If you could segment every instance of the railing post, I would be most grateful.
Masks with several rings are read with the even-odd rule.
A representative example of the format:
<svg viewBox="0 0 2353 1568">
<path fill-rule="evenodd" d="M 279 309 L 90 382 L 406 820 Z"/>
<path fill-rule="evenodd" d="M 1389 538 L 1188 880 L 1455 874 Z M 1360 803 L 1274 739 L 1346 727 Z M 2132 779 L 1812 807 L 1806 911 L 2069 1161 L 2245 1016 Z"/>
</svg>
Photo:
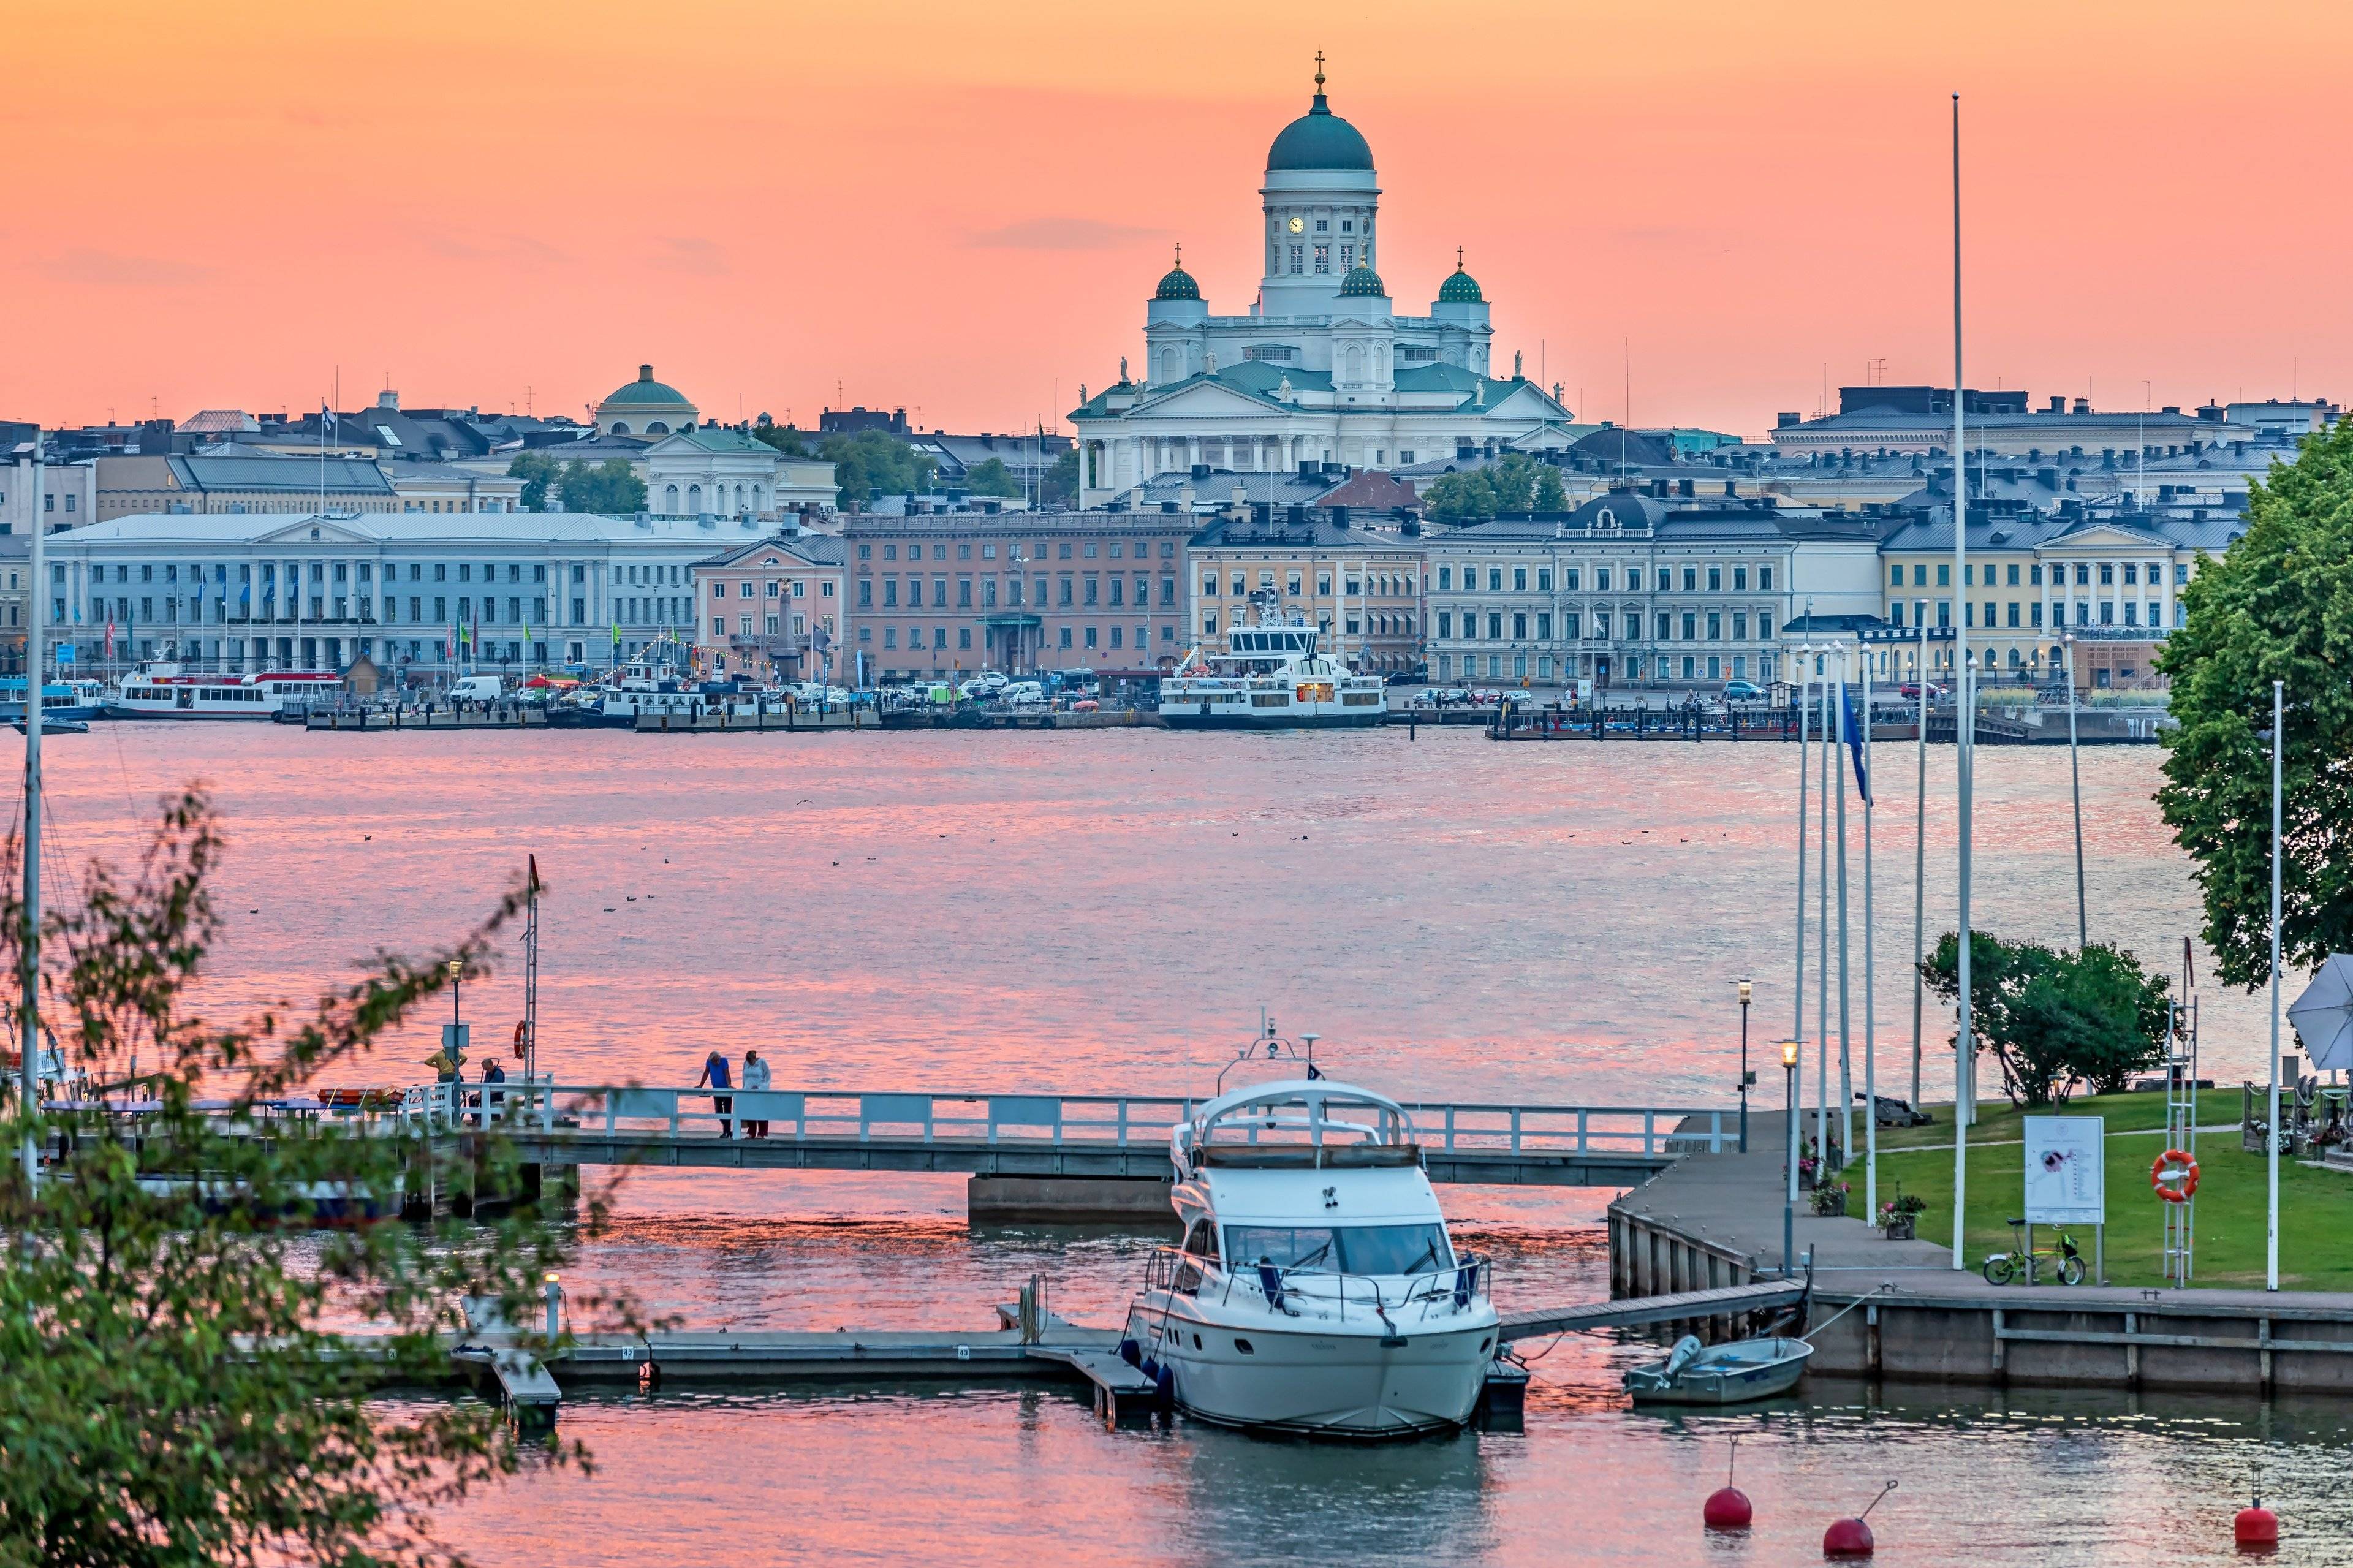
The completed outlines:
<svg viewBox="0 0 2353 1568">
<path fill-rule="evenodd" d="M 1645 1109 L 1643 1112 L 1643 1152 L 1646 1157 L 1656 1153 L 1655 1140 L 1655 1119 L 1656 1113 L 1654 1109 Z"/>
<path fill-rule="evenodd" d="M 1445 1107 L 1444 1126 L 1444 1150 L 1451 1154 L 1455 1148 L 1457 1108 L 1451 1103 Z"/>
<path fill-rule="evenodd" d="M 1580 1107 L 1577 1112 L 1577 1152 L 1580 1156 L 1589 1153 L 1589 1109 Z"/>
<path fill-rule="evenodd" d="M 1127 1147 L 1128 1138 L 1129 1101 L 1124 1097 L 1117 1101 L 1117 1145 L 1123 1152 Z"/>
<path fill-rule="evenodd" d="M 1510 1125 L 1510 1150 L 1515 1156 L 1522 1152 L 1522 1109 L 1514 1105 L 1511 1111 Z"/>
</svg>

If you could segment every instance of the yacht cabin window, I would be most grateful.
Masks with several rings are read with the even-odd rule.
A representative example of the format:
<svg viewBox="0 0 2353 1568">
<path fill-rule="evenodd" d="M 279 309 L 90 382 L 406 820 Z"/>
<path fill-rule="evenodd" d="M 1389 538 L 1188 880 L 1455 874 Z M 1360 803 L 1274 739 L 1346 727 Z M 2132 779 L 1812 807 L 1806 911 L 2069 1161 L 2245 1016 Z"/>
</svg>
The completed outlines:
<svg viewBox="0 0 2353 1568">
<path fill-rule="evenodd" d="M 1452 1266 L 1454 1258 L 1441 1224 L 1324 1227 L 1300 1227 L 1229 1225 L 1225 1228 L 1227 1255 L 1249 1264 L 1262 1262 L 1303 1272 L 1366 1275 L 1414 1275 Z"/>
</svg>

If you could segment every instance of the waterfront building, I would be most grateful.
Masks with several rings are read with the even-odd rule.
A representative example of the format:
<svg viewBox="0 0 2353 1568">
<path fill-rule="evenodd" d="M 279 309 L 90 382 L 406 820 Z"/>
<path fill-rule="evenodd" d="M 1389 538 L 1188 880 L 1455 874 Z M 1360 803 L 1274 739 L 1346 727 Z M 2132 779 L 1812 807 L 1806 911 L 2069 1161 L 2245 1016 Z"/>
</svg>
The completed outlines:
<svg viewBox="0 0 2353 1568">
<path fill-rule="evenodd" d="M 0 673 L 22 674 L 28 630 L 30 533 L 0 533 Z"/>
<path fill-rule="evenodd" d="M 851 515 L 842 524 L 849 602 L 839 673 L 862 683 L 904 677 L 943 678 L 990 668 L 1014 673 L 1165 669 L 1178 658 L 1185 610 L 1179 590 L 1186 549 L 1199 520 L 1174 510 L 966 513 L 903 517 Z"/>
<path fill-rule="evenodd" d="M 400 495 L 378 464 L 367 458 L 332 455 L 307 459 L 258 454 L 240 456 L 127 456 L 94 459 L 96 520 L 174 512 L 192 515 L 308 514 L 323 510 L 360 513 L 398 512 L 404 510 Z"/>
<path fill-rule="evenodd" d="M 702 668 L 716 676 L 750 678 L 763 681 L 831 678 L 845 596 L 845 542 L 838 537 L 803 534 L 796 537 L 770 537 L 735 544 L 694 565 L 691 574 L 696 646 Z"/>
<path fill-rule="evenodd" d="M 2190 416 L 2173 405 L 2158 410 L 2093 410 L 2088 398 L 2052 397 L 2042 410 L 2030 409 L 2027 391 L 1964 390 L 1965 433 L 1972 454 L 2092 463 L 2115 468 L 2120 458 L 2129 467 L 2136 452 L 2155 459 L 2256 434 L 2225 420 L 2219 406 Z M 1813 420 L 1782 412 L 1769 438 L 1775 449 L 1786 453 L 1926 453 L 1948 456 L 1953 433 L 1952 392 L 1940 386 L 1841 386 L 1840 413 Z"/>
<path fill-rule="evenodd" d="M 1148 303 L 1142 379 L 1132 378 L 1123 356 L 1118 382 L 1071 411 L 1080 446 L 1080 504 L 1096 505 L 1158 474 L 1202 467 L 1251 472 L 1293 468 L 1306 461 L 1366 468 L 1407 467 L 1451 453 L 1550 449 L 1568 445 L 1568 410 L 1514 369 L 1507 380 L 1492 374 L 1490 301 L 1461 263 L 1437 285 L 1428 315 L 1398 314 L 1379 269 L 1379 184 L 1365 136 L 1330 109 L 1320 63 L 1311 108 L 1274 137 L 1261 185 L 1262 274 L 1256 300 L 1240 315 L 1213 315 L 1179 252 Z"/>
<path fill-rule="evenodd" d="M 691 570 L 733 538 L 757 537 L 751 521 L 533 513 L 406 513 L 385 510 L 364 513 L 151 513 L 113 518 L 58 533 L 48 542 L 48 616 L 53 644 L 70 644 L 84 668 L 107 662 L 106 634 L 113 628 L 112 661 L 169 655 L 223 669 L 342 669 L 361 657 L 409 678 L 447 675 L 455 665 L 515 672 L 550 664 L 605 668 L 622 652 L 659 635 L 690 636 L 695 622 Z"/>
<path fill-rule="evenodd" d="M 1424 541 L 1390 524 L 1385 529 L 1359 524 L 1345 503 L 1335 508 L 1236 506 L 1193 535 L 1187 545 L 1190 640 L 1222 651 L 1224 632 L 1250 621 L 1252 594 L 1271 590 L 1284 616 L 1322 628 L 1324 649 L 1359 673 L 1410 672 L 1421 666 L 1425 616 Z"/>
<path fill-rule="evenodd" d="M 617 388 L 594 408 L 593 422 L 598 433 L 609 436 L 661 437 L 696 428 L 700 410 L 680 391 L 655 379 L 651 364 L 640 364 L 638 378 Z"/>
<path fill-rule="evenodd" d="M 1740 502 L 1701 503 L 1619 490 L 1562 513 L 1498 518 L 1430 539 L 1430 674 L 1434 680 L 1544 685 L 1589 679 L 1597 688 L 1684 689 L 1745 679 L 1763 685 L 1783 676 L 1780 627 L 1799 615 L 1875 615 L 1878 526 L 1871 520 Z"/>
</svg>

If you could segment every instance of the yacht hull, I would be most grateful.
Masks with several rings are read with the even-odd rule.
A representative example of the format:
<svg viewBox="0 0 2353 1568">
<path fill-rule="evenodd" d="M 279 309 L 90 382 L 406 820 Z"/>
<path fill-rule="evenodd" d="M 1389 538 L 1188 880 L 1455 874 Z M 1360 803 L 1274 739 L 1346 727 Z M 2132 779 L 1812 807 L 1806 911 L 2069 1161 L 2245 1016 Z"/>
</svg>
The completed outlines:
<svg viewBox="0 0 2353 1568">
<path fill-rule="evenodd" d="M 1131 1314 L 1128 1335 L 1172 1373 L 1176 1402 L 1193 1417 L 1229 1426 L 1362 1440 L 1403 1438 L 1459 1428 L 1473 1415 L 1496 1344 L 1493 1321 L 1454 1331 L 1410 1332 L 1388 1347 L 1371 1334 L 1296 1331 L 1255 1323 L 1222 1325 L 1171 1315 L 1164 1336 L 1150 1333 L 1158 1315 L 1141 1306 Z"/>
<path fill-rule="evenodd" d="M 1263 730 L 1337 727 L 1370 727 L 1381 723 L 1385 710 L 1370 709 L 1330 712 L 1275 711 L 1262 714 L 1214 710 L 1205 704 L 1163 704 L 1159 713 L 1166 726 L 1176 729 L 1219 729 Z"/>
</svg>

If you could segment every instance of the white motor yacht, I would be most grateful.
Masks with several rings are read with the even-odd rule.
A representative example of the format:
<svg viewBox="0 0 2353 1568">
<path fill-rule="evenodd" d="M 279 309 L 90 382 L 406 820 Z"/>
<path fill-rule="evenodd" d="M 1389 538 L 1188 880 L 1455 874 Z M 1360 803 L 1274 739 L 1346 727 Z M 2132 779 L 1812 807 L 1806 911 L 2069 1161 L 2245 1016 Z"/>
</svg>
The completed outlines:
<svg viewBox="0 0 2353 1568">
<path fill-rule="evenodd" d="M 1185 1229 L 1181 1246 L 1156 1250 L 1127 1321 L 1122 1351 L 1192 1415 L 1216 1423 L 1335 1436 L 1384 1439 L 1459 1427 L 1473 1415 L 1499 1337 L 1486 1258 L 1455 1251 L 1426 1173 L 1410 1117 L 1395 1100 L 1327 1079 L 1308 1078 L 1243 1088 L 1211 1100 L 1173 1134 L 1176 1208 Z"/>
<path fill-rule="evenodd" d="M 1356 727 L 1378 724 L 1387 710 L 1386 688 L 1379 676 L 1356 673 L 1324 647 L 1324 632 L 1293 610 L 1287 616 L 1270 588 L 1251 595 L 1257 624 L 1245 626 L 1239 618 L 1228 633 L 1223 653 L 1196 648 L 1161 682 L 1158 712 L 1172 728 L 1261 728 Z"/>
</svg>

